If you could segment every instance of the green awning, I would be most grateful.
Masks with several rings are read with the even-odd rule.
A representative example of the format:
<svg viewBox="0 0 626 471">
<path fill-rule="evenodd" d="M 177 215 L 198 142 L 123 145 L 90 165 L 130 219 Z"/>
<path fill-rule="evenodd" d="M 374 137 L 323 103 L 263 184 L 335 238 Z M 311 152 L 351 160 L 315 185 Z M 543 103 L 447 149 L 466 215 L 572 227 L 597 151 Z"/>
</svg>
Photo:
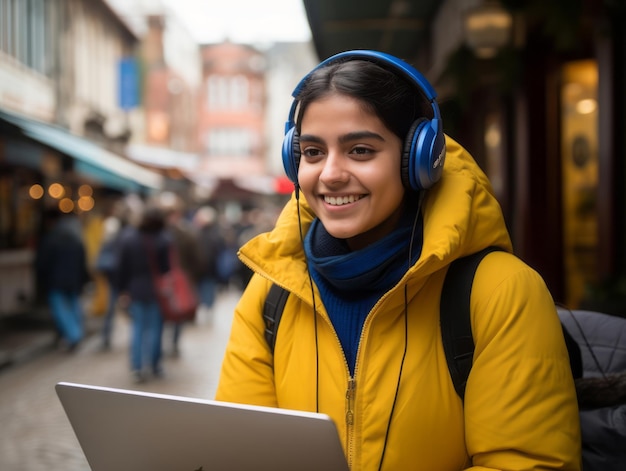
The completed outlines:
<svg viewBox="0 0 626 471">
<path fill-rule="evenodd" d="M 20 128 L 23 135 L 75 159 L 74 168 L 76 172 L 91 178 L 110 188 L 127 192 L 146 190 L 159 190 L 163 188 L 163 176 L 151 170 L 145 168 L 123 157 L 105 149 L 86 139 L 75 135 L 62 128 L 20 116 L 0 109 L 0 119 L 10 123 Z"/>
</svg>

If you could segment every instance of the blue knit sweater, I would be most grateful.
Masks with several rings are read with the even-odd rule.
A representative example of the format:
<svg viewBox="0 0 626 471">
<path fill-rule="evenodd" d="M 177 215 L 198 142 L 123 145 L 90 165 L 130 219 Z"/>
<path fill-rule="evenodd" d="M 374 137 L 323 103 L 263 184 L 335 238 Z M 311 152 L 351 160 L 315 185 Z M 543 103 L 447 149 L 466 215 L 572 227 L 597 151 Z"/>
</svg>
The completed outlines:
<svg viewBox="0 0 626 471">
<path fill-rule="evenodd" d="M 413 236 L 413 246 L 410 250 L 410 241 L 417 209 L 413 208 L 405 212 L 396 229 L 386 237 L 365 248 L 355 251 L 350 250 L 345 240 L 332 237 L 326 230 L 319 219 L 315 219 L 305 239 L 304 246 L 310 272 L 319 289 L 322 300 L 340 340 L 351 374 L 354 373 L 357 351 L 364 322 L 371 309 L 380 298 L 400 280 L 409 267 L 416 262 L 421 253 L 423 234 L 423 227 L 421 213 L 418 218 Z M 409 249 L 412 253 L 409 261 Z"/>
</svg>

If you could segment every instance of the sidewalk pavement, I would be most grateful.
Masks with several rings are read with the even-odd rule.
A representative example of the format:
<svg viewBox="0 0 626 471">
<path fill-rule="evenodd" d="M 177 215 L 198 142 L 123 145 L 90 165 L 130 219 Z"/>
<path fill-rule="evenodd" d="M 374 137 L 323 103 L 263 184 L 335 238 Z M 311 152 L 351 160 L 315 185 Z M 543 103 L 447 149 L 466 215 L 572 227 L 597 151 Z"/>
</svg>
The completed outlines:
<svg viewBox="0 0 626 471">
<path fill-rule="evenodd" d="M 28 313 L 17 314 L 0 318 L 0 371 L 6 367 L 19 365 L 55 348 L 58 343 L 58 336 L 51 316 L 46 308 L 40 308 Z M 89 337 L 100 330 L 102 322 L 102 316 L 87 315 L 85 319 L 85 338 Z"/>
<path fill-rule="evenodd" d="M 129 317 L 118 311 L 115 319 L 111 350 L 102 352 L 99 335 L 91 334 L 71 353 L 55 348 L 56 334 L 49 327 L 39 329 L 14 326 L 10 337 L 12 347 L 2 345 L 12 363 L 0 369 L 0 390 L 2 394 L 0 405 L 0 470 L 29 471 L 40 469 L 71 471 L 87 471 L 89 466 L 55 392 L 55 383 L 62 381 L 209 399 L 214 397 L 223 356 L 230 330 L 234 308 L 241 293 L 232 289 L 219 294 L 212 313 L 200 311 L 197 322 L 183 327 L 179 356 L 172 356 L 172 330 L 166 325 L 163 338 L 165 375 L 140 384 L 134 384 L 130 370 L 128 345 L 130 340 L 131 326 Z"/>
</svg>

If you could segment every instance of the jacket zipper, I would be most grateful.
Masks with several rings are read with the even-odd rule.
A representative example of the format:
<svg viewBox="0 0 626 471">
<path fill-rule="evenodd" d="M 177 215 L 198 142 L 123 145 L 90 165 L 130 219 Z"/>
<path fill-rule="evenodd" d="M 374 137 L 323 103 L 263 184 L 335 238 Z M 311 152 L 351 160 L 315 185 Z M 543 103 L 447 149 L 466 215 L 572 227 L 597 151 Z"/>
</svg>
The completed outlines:
<svg viewBox="0 0 626 471">
<path fill-rule="evenodd" d="M 355 408 L 355 403 L 357 382 L 356 379 L 359 368 L 358 360 L 360 356 L 361 347 L 364 333 L 371 320 L 372 313 L 382 301 L 382 297 L 370 311 L 365 321 L 360 337 L 356 356 L 357 360 L 355 365 L 354 374 L 349 376 L 346 392 L 346 414 L 345 418 L 346 422 L 346 439 L 348 463 L 351 467 L 352 463 L 353 443 L 352 439 L 354 434 Z M 346 368 L 349 372 L 349 368 L 344 354 L 344 362 L 346 362 Z M 387 297 L 388 293 L 386 293 L 383 297 Z M 339 341 L 338 336 L 336 341 Z"/>
<path fill-rule="evenodd" d="M 353 444 L 352 440 L 354 423 L 354 404 L 356 385 L 356 381 L 353 376 L 349 376 L 346 392 L 346 412 L 345 416 L 346 424 L 346 452 L 349 465 L 351 465 L 352 461 Z"/>
<path fill-rule="evenodd" d="M 356 385 L 356 380 L 351 376 L 348 381 L 348 385 L 346 393 L 346 424 L 348 428 L 351 428 L 354 423 L 354 401 Z"/>
</svg>

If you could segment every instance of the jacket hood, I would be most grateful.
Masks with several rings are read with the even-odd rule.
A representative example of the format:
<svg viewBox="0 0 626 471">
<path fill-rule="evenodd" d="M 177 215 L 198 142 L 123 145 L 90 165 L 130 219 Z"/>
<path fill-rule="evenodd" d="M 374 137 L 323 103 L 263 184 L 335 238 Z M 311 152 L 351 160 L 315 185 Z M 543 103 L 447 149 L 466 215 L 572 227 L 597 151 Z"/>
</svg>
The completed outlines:
<svg viewBox="0 0 626 471">
<path fill-rule="evenodd" d="M 425 193 L 422 211 L 424 215 L 424 241 L 420 258 L 408 273 L 412 276 L 418 273 L 422 276 L 427 276 L 447 266 L 455 259 L 478 251 L 488 246 L 494 245 L 512 253 L 512 246 L 499 203 L 496 199 L 489 181 L 470 154 L 459 144 L 446 135 L 446 157 L 441 180 Z M 239 255 L 242 261 L 252 269 L 279 284 L 294 290 L 303 289 L 309 290 L 305 256 L 302 247 L 302 240 L 315 216 L 301 193 L 298 198 L 295 192 L 281 213 L 273 230 L 255 237 L 241 248 Z"/>
</svg>

